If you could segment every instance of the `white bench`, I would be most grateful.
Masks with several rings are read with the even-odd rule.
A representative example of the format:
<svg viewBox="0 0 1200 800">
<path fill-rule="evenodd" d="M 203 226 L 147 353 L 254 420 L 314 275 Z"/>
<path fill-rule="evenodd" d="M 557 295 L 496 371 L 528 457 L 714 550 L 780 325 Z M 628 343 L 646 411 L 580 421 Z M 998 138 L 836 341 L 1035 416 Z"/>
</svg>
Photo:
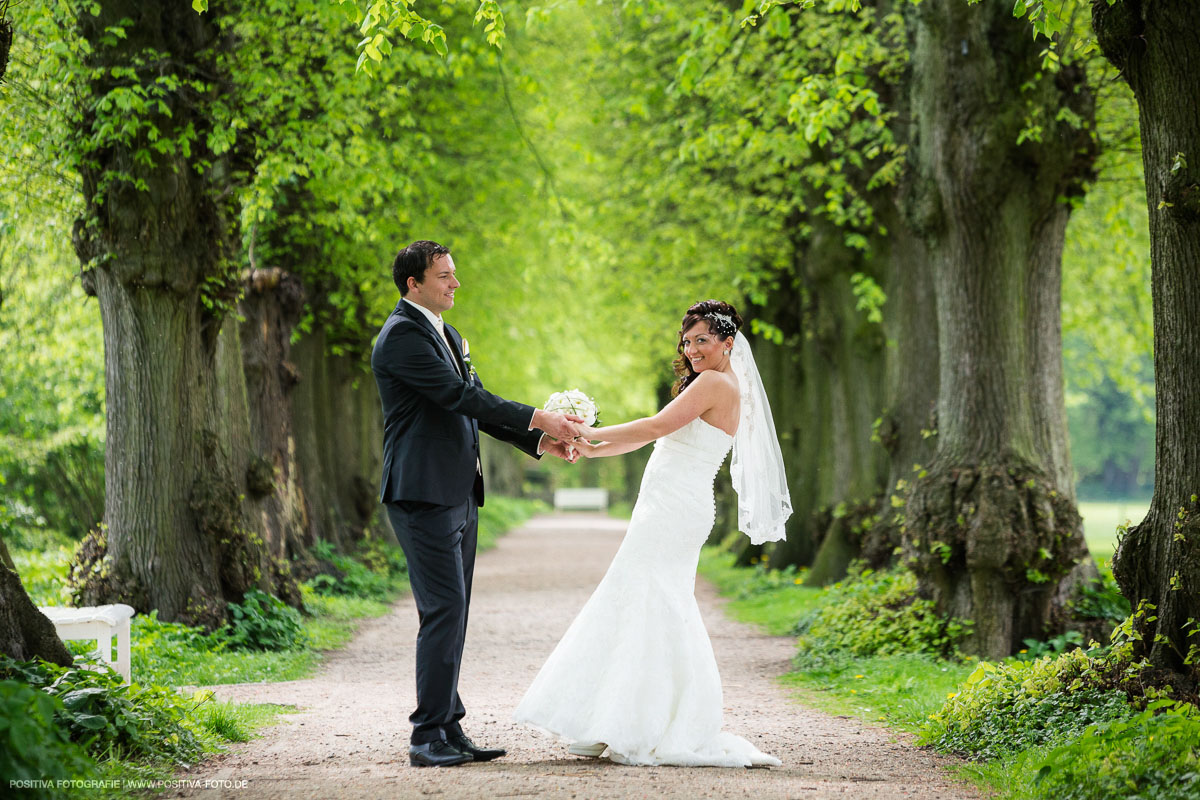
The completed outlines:
<svg viewBox="0 0 1200 800">
<path fill-rule="evenodd" d="M 603 511 L 608 508 L 608 490 L 601 488 L 559 488 L 554 491 L 554 510 L 592 510 Z"/>
<path fill-rule="evenodd" d="M 95 607 L 76 608 L 58 607 L 38 607 L 40 611 L 53 623 L 60 640 L 95 640 L 102 659 L 121 675 L 127 683 L 131 681 L 130 619 L 136 612 L 130 605 L 115 604 Z M 117 659 L 112 659 L 112 638 L 115 633 L 117 641 Z"/>
</svg>

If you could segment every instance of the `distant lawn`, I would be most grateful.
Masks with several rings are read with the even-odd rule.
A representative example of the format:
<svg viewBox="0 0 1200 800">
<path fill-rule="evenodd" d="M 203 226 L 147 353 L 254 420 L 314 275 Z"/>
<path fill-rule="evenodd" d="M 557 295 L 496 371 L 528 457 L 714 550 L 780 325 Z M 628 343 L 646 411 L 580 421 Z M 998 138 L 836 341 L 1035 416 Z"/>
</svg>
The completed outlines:
<svg viewBox="0 0 1200 800">
<path fill-rule="evenodd" d="M 1098 561 L 1109 561 L 1114 554 L 1117 541 L 1117 529 L 1119 525 L 1136 524 L 1142 520 L 1149 507 L 1149 503 L 1143 501 L 1090 502 L 1079 502 L 1079 510 L 1084 521 L 1085 537 L 1093 557 Z"/>
</svg>

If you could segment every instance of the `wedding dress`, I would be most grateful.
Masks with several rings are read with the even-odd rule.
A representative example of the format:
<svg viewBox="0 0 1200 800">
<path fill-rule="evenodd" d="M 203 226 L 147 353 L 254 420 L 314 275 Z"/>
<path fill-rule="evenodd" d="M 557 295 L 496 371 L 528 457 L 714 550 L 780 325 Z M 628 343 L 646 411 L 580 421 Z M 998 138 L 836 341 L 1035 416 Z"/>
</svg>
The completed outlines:
<svg viewBox="0 0 1200 800">
<path fill-rule="evenodd" d="M 699 553 L 715 522 L 714 485 L 716 474 L 734 442 L 732 436 L 698 418 L 657 442 L 647 465 L 627 533 L 607 573 L 538 674 L 516 710 L 514 719 L 541 729 L 571 743 L 607 743 L 609 758 L 622 764 L 737 767 L 782 764 L 741 737 L 722 731 L 722 687 L 714 654 L 694 594 Z"/>
</svg>

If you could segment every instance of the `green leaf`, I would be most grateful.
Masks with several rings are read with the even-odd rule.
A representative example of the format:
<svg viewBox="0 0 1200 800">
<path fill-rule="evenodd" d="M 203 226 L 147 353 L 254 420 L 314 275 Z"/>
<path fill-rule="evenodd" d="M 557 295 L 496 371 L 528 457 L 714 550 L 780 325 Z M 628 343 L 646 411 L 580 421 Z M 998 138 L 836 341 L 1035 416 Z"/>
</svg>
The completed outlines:
<svg viewBox="0 0 1200 800">
<path fill-rule="evenodd" d="M 72 718 L 74 723 L 88 730 L 101 730 L 107 726 L 107 721 L 104 716 L 96 715 L 88 715 L 76 715 Z"/>
</svg>

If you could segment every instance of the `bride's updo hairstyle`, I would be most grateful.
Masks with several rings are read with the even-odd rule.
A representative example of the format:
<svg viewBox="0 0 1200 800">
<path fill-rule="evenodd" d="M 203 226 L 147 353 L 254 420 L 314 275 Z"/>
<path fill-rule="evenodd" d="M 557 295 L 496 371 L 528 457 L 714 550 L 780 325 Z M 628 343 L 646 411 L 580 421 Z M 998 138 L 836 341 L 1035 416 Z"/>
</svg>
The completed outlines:
<svg viewBox="0 0 1200 800">
<path fill-rule="evenodd" d="M 689 307 L 684 317 L 679 331 L 677 349 L 679 356 L 673 364 L 677 380 L 672 389 L 672 397 L 676 396 L 695 380 L 698 374 L 693 369 L 689 360 L 684 356 L 683 338 L 685 333 L 698 323 L 703 322 L 707 323 L 709 332 L 724 341 L 732 337 L 744 325 L 743 320 L 734 307 L 727 303 L 711 299 L 696 303 Z"/>
</svg>

